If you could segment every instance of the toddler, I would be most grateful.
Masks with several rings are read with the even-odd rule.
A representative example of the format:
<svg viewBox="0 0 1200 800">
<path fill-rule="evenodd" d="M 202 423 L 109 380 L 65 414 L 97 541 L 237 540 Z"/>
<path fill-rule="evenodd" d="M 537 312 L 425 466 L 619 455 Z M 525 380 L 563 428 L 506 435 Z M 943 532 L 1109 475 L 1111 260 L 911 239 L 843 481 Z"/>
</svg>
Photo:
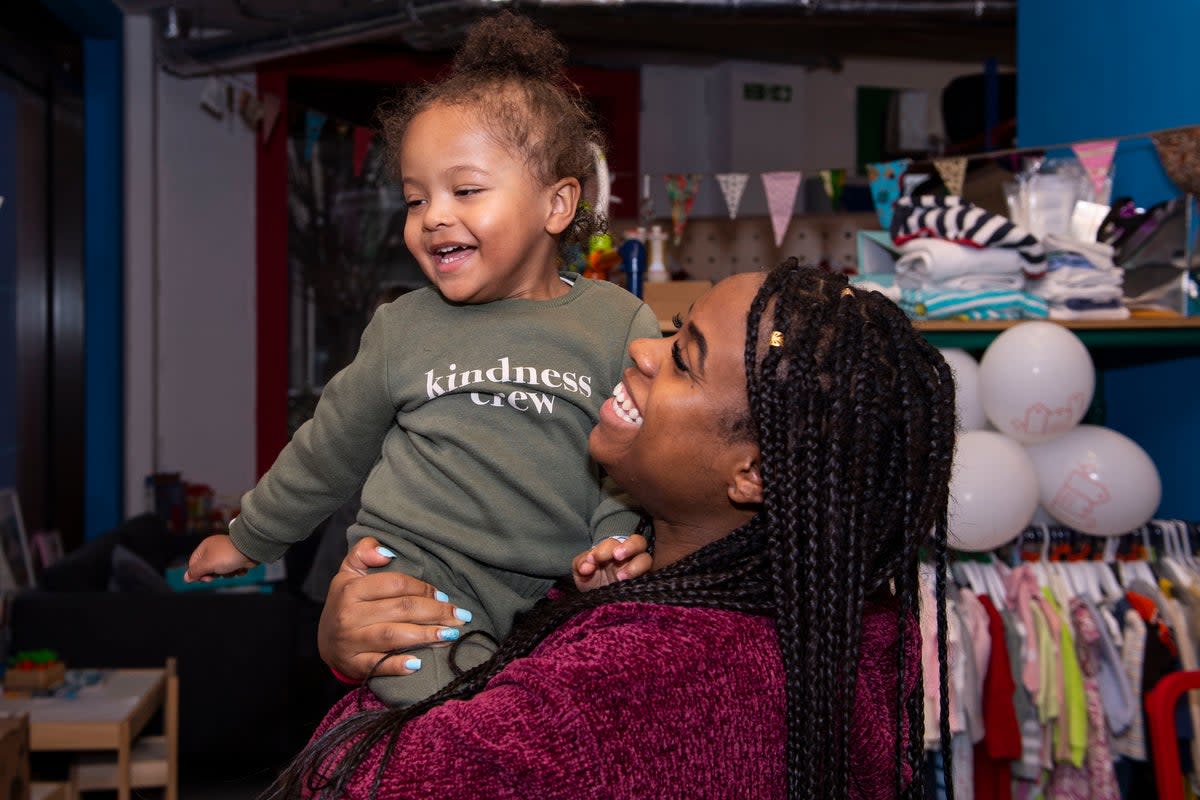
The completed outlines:
<svg viewBox="0 0 1200 800">
<path fill-rule="evenodd" d="M 560 249 L 586 240 L 602 221 L 580 201 L 582 186 L 595 176 L 601 135 L 563 71 L 565 48 L 547 32 L 508 11 L 476 24 L 456 56 L 449 77 L 418 89 L 382 120 L 408 206 L 404 240 L 432 284 L 378 308 L 363 335 L 357 357 L 326 385 L 312 420 L 302 426 L 255 488 L 246 494 L 228 535 L 207 538 L 188 563 L 189 580 L 209 580 L 278 558 L 362 486 L 362 504 L 348 538 L 376 537 L 394 557 L 388 568 L 425 580 L 456 606 L 456 617 L 497 640 L 508 634 L 514 615 L 532 606 L 589 546 L 633 530 L 638 516 L 613 492 L 586 451 L 602 403 L 621 379 L 631 340 L 661 335 L 654 313 L 620 286 L 559 273 Z M 451 665 L 446 646 L 425 648 L 403 656 L 408 675 L 373 678 L 370 688 L 391 706 L 409 705 L 447 684 L 455 672 L 485 661 L 495 645 L 476 635 L 462 641 Z M 649 565 L 638 539 L 615 564 L 629 578 Z M 444 627 L 439 638 L 455 641 L 461 628 Z"/>
</svg>

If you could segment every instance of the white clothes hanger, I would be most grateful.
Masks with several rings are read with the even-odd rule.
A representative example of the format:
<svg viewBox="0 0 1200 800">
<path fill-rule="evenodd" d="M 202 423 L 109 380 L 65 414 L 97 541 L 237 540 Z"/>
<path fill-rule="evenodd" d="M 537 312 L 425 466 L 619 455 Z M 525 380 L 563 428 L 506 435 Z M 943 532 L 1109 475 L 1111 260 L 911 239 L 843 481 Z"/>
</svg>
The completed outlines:
<svg viewBox="0 0 1200 800">
<path fill-rule="evenodd" d="M 987 587 L 989 595 L 998 609 L 1007 609 L 1006 590 L 994 556 L 989 561 L 977 565 Z"/>
<path fill-rule="evenodd" d="M 1139 560 L 1132 563 L 1138 576 L 1145 581 L 1151 586 L 1157 589 L 1158 583 L 1151 569 L 1147 560 Z M 1142 526 L 1141 533 L 1144 548 L 1148 558 L 1153 558 L 1154 552 L 1150 545 L 1149 536 L 1149 526 Z"/>
<path fill-rule="evenodd" d="M 1093 567 L 1096 562 L 1086 561 L 1069 562 L 1065 565 L 1078 595 L 1087 599 L 1095 604 L 1103 602 L 1103 593 L 1100 588 L 1098 574 Z"/>
<path fill-rule="evenodd" d="M 1044 588 L 1049 585 L 1047 564 L 1048 560 L 1050 539 L 1049 528 L 1046 524 L 1035 526 L 1042 532 L 1042 540 L 1040 549 L 1039 560 L 1033 563 L 1033 571 L 1040 588 Z"/>
<path fill-rule="evenodd" d="M 1160 567 L 1165 575 L 1172 583 L 1185 587 L 1191 583 L 1185 572 L 1182 562 L 1182 547 L 1177 537 L 1178 530 L 1173 522 L 1165 520 L 1155 520 L 1151 522 L 1161 531 L 1161 537 L 1163 545 L 1159 560 Z"/>
</svg>

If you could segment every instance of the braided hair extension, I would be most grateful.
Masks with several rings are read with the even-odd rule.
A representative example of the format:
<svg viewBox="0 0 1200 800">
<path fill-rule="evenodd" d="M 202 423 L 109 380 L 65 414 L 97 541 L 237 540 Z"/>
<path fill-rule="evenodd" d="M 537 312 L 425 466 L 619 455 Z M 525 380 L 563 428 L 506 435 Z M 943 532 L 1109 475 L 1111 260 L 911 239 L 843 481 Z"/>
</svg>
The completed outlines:
<svg viewBox="0 0 1200 800">
<path fill-rule="evenodd" d="M 897 797 L 922 797 L 924 722 L 920 675 L 905 658 L 915 633 L 919 550 L 923 545 L 946 546 L 946 508 L 955 425 L 952 378 L 940 353 L 915 332 L 905 315 L 882 295 L 851 290 L 843 277 L 799 266 L 790 258 L 767 276 L 748 313 L 745 358 L 750 422 L 759 444 L 764 495 L 761 511 L 747 525 L 660 570 L 553 602 L 543 601 L 519 621 L 490 661 L 464 673 L 434 696 L 408 708 L 362 711 L 329 728 L 288 766 L 271 790 L 276 797 L 340 798 L 364 757 L 382 743 L 390 755 L 405 722 L 449 700 L 473 697 L 508 663 L 531 652 L 547 636 L 580 611 L 613 602 L 642 602 L 718 608 L 774 617 L 786 676 L 787 790 L 789 798 L 846 798 L 850 792 L 850 738 L 864 602 L 894 594 L 900 642 L 895 699 Z M 945 681 L 944 626 L 939 629 L 939 668 Z M 371 798 L 379 792 L 387 757 L 374 776 Z"/>
<path fill-rule="evenodd" d="M 603 154 L 605 137 L 577 87 L 566 76 L 567 49 L 552 33 L 529 19 L 506 10 L 475 23 L 453 59 L 450 75 L 440 81 L 417 86 L 395 101 L 385 104 L 379 113 L 392 171 L 400 176 L 400 147 L 409 125 L 417 114 L 435 105 L 470 107 L 490 126 L 497 141 L 523 155 L 532 174 L 547 187 L 565 177 L 575 177 L 584 189 L 593 188 L 584 196 L 601 196 L 601 189 L 593 185 L 598 181 L 597 151 Z M 607 223 L 590 204 L 580 201 L 574 219 L 560 238 L 560 250 L 573 245 L 586 245 L 591 235 L 603 232 Z"/>
<path fill-rule="evenodd" d="M 789 795 L 800 797 L 845 797 L 849 782 L 847 749 L 864 598 L 894 585 L 902 621 L 915 617 L 919 547 L 932 541 L 935 553 L 945 553 L 946 509 L 955 426 L 953 382 L 941 354 L 914 331 L 905 315 L 882 295 L 852 290 L 844 278 L 812 269 L 797 269 L 793 261 L 771 273 L 751 308 L 745 356 L 751 416 L 757 423 L 764 491 L 763 521 L 776 589 L 776 619 L 786 668 Z M 903 794 L 920 796 L 923 718 L 919 696 L 904 697 L 909 713 L 910 730 L 897 730 L 897 751 L 912 774 Z M 897 697 L 908 680 L 905 638 L 914 634 L 902 623 Z M 939 668 L 945 681 L 944 614 L 939 617 Z M 940 586 L 945 574 L 944 556 L 937 561 Z"/>
</svg>

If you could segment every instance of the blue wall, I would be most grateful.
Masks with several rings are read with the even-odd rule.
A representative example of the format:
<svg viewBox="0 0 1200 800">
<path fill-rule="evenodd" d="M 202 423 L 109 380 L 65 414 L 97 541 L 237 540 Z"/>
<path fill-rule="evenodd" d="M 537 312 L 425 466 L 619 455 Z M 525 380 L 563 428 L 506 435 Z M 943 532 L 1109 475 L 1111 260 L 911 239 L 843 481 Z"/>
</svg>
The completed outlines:
<svg viewBox="0 0 1200 800">
<path fill-rule="evenodd" d="M 123 204 L 122 47 L 121 38 L 88 38 L 84 39 L 85 191 L 84 241 L 86 272 L 85 320 L 85 536 L 89 539 L 115 527 L 122 521 L 124 413 L 123 402 Z"/>
<path fill-rule="evenodd" d="M 1018 17 L 1018 132 L 1022 148 L 1131 134 L 1169 127 L 1200 124 L 1200 51 L 1195 42 L 1200 26 L 1200 4 L 1194 0 L 1168 0 L 1148 5 L 1115 0 L 1033 0 L 1020 3 Z M 1157 466 L 1164 486 L 1159 516 L 1200 520 L 1200 493 L 1194 489 L 1195 460 L 1200 454 L 1200 408 L 1193 399 L 1200 390 L 1200 358 L 1193 357 L 1110 371 L 1105 374 L 1106 425 L 1131 437 L 1147 451 Z M 1120 143 L 1115 161 L 1114 196 L 1128 195 L 1144 207 L 1179 194 L 1164 174 L 1149 139 L 1141 138 Z"/>
<path fill-rule="evenodd" d="M 43 4 L 82 38 L 84 50 L 84 115 L 85 137 L 84 210 L 85 305 L 85 506 L 84 511 L 85 537 L 91 538 L 115 527 L 123 518 L 123 351 L 123 100 L 122 43 L 123 17 L 111 0 L 42 0 Z"/>
</svg>

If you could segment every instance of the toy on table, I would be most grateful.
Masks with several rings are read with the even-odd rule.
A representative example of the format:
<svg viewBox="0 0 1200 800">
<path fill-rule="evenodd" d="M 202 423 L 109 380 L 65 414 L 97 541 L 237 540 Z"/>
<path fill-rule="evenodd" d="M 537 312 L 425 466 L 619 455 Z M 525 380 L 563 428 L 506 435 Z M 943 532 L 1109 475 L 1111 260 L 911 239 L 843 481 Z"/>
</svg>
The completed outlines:
<svg viewBox="0 0 1200 800">
<path fill-rule="evenodd" d="M 612 238 L 607 234 L 600 234 L 590 237 L 587 258 L 587 265 L 583 273 L 584 277 L 596 280 L 609 280 L 610 271 L 621 264 L 621 256 L 613 246 Z"/>
<path fill-rule="evenodd" d="M 6 692 L 16 691 L 21 692 L 48 691 L 57 687 L 64 682 L 66 671 L 65 666 L 55 651 L 48 649 L 20 651 L 9 659 L 8 667 L 4 675 L 4 688 Z"/>
</svg>

